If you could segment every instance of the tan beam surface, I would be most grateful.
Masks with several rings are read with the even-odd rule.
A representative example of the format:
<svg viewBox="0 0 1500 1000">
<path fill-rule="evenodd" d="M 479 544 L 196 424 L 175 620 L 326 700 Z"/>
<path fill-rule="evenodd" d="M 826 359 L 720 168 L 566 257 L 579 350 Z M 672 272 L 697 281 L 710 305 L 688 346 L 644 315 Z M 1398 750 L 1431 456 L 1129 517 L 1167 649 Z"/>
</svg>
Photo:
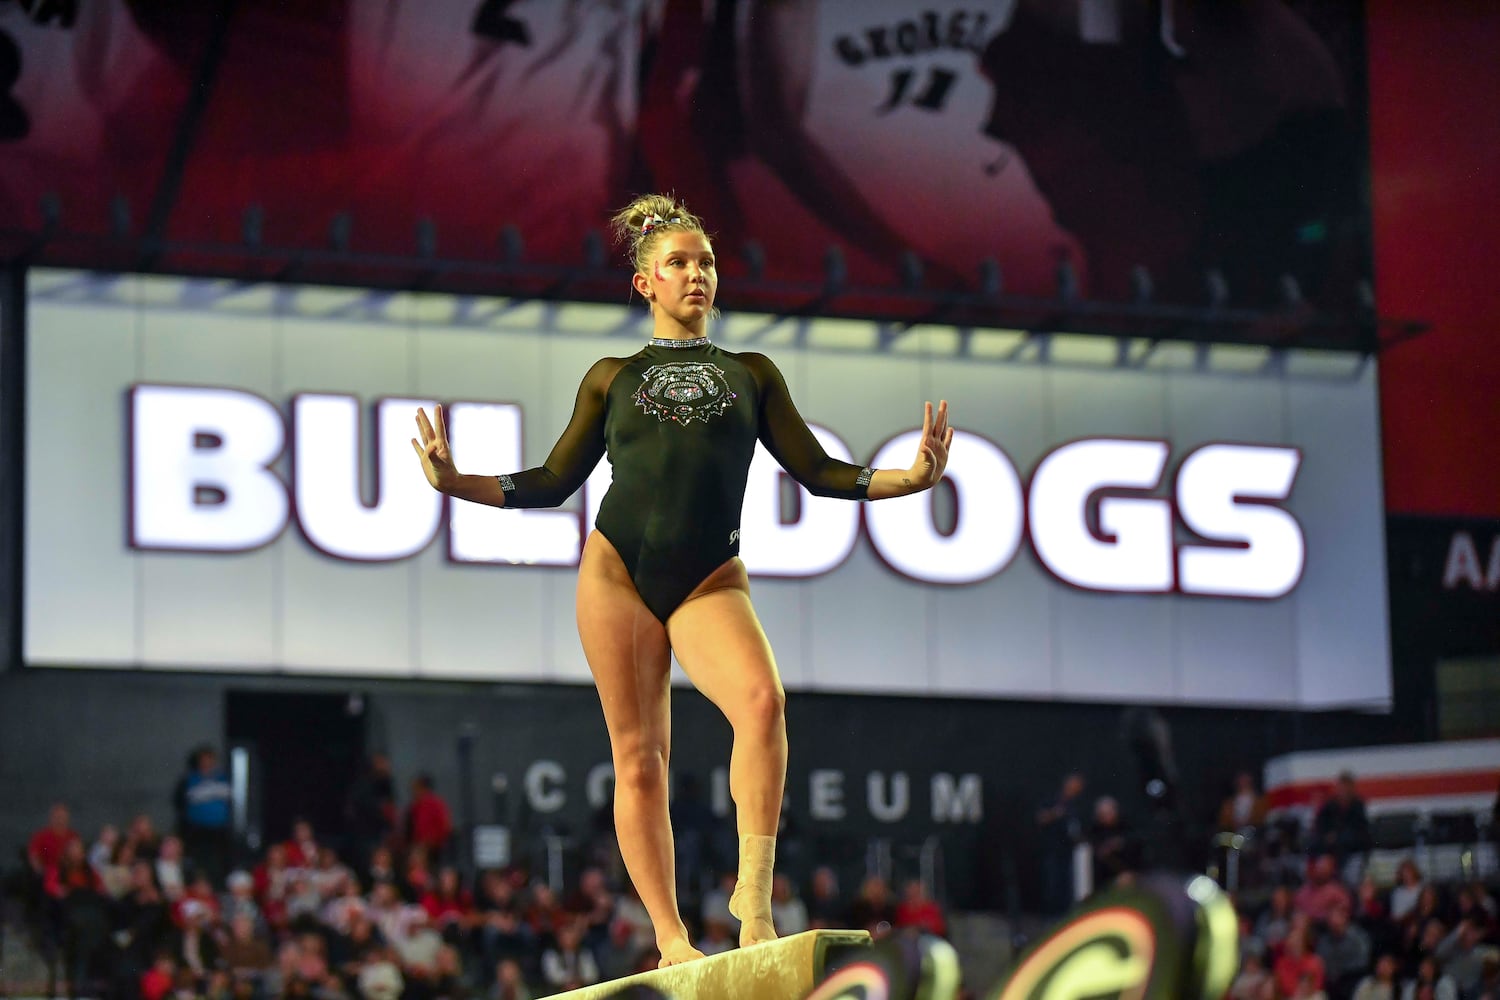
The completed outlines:
<svg viewBox="0 0 1500 1000">
<path fill-rule="evenodd" d="M 867 931 L 841 930 L 814 930 L 664 969 L 647 972 L 557 995 L 558 1000 L 598 1000 L 616 995 L 631 987 L 646 985 L 674 1000 L 800 1000 L 811 992 L 830 948 L 871 943 Z"/>
</svg>

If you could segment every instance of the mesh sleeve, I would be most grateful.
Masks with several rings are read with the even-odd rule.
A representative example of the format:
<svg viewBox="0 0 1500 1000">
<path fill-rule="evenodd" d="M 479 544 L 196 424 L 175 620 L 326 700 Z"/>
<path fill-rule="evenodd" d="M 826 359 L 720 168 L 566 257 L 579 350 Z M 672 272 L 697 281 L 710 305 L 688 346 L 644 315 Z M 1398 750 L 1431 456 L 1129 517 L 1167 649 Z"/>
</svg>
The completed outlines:
<svg viewBox="0 0 1500 1000">
<path fill-rule="evenodd" d="M 580 386 L 570 421 L 543 465 L 498 478 L 505 493 L 505 506 L 517 508 L 557 507 L 578 490 L 596 466 L 605 451 L 604 421 L 608 388 L 614 376 L 623 365 L 623 359 L 609 358 L 597 362 L 585 376 Z"/>
<path fill-rule="evenodd" d="M 858 500 L 866 500 L 872 470 L 833 458 L 827 454 L 795 407 L 783 376 L 770 359 L 762 354 L 741 354 L 741 360 L 755 377 L 760 389 L 759 439 L 778 462 L 796 481 L 815 495 Z"/>
</svg>

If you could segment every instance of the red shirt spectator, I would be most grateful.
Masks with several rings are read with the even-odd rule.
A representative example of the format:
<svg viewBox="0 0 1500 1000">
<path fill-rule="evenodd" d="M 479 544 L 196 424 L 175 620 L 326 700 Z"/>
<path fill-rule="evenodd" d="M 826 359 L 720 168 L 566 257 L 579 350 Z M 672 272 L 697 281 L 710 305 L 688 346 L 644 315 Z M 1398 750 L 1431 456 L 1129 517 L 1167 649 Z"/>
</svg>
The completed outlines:
<svg viewBox="0 0 1500 1000">
<path fill-rule="evenodd" d="M 409 839 L 412 844 L 425 847 L 432 859 L 441 858 L 453 831 L 451 815 L 447 805 L 435 791 L 430 777 L 424 774 L 418 776 L 413 783 L 413 800 L 408 808 L 407 821 Z"/>
<path fill-rule="evenodd" d="M 75 891 L 90 891 L 103 894 L 104 889 L 103 882 L 92 866 L 88 863 L 84 846 L 80 839 L 69 841 L 59 862 L 47 868 L 44 874 L 43 886 L 46 893 L 54 898 L 60 899 Z"/>
<path fill-rule="evenodd" d="M 28 842 L 28 858 L 35 872 L 44 874 L 62 861 L 66 847 L 73 841 L 81 841 L 79 834 L 71 828 L 69 809 L 59 802 L 50 808 L 48 825 L 35 832 Z"/>
<path fill-rule="evenodd" d="M 1318 956 L 1307 952 L 1305 936 L 1299 932 L 1287 936 L 1283 953 L 1276 961 L 1273 974 L 1279 990 L 1279 996 L 1293 997 L 1304 977 L 1311 977 L 1316 989 L 1322 989 L 1325 975 L 1324 964 Z"/>
<path fill-rule="evenodd" d="M 928 933 L 941 937 L 946 935 L 946 924 L 944 915 L 938 904 L 925 894 L 925 889 L 919 880 L 910 880 L 903 886 L 903 899 L 897 907 L 894 923 L 896 927 L 916 927 Z"/>
<path fill-rule="evenodd" d="M 440 888 L 424 895 L 420 903 L 431 919 L 433 925 L 440 927 L 450 922 L 456 923 L 460 926 L 466 926 L 468 919 L 474 911 L 474 903 L 471 894 L 466 890 L 459 890 L 456 895 L 443 893 Z"/>
<path fill-rule="evenodd" d="M 152 967 L 141 975 L 140 984 L 140 994 L 143 1000 L 163 1000 L 170 992 L 174 984 L 174 961 L 168 956 L 163 955 L 158 957 Z"/>
<path fill-rule="evenodd" d="M 189 912 L 197 912 L 203 914 L 205 927 L 218 923 L 220 915 L 220 903 L 208 879 L 204 876 L 199 876 L 173 905 L 172 918 L 179 928 L 187 925 Z"/>
<path fill-rule="evenodd" d="M 1336 877 L 1336 862 L 1330 854 L 1318 858 L 1312 866 L 1308 879 L 1294 897 L 1294 907 L 1316 922 L 1325 922 L 1332 911 L 1339 908 L 1353 910 L 1351 895 L 1348 890 Z"/>
<path fill-rule="evenodd" d="M 317 867 L 320 852 L 310 823 L 300 819 L 293 822 L 292 837 L 285 843 L 284 848 L 286 862 L 289 867 L 300 869 L 312 869 Z"/>
</svg>

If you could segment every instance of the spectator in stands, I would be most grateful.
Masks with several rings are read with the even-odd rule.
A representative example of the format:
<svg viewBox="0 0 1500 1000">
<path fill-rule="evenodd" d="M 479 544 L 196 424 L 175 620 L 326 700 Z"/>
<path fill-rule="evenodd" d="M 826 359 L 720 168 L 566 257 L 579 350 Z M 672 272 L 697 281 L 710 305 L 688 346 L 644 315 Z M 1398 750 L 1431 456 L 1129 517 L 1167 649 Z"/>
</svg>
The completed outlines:
<svg viewBox="0 0 1500 1000">
<path fill-rule="evenodd" d="M 387 846 L 379 846 L 372 852 L 362 880 L 363 884 L 367 890 L 382 882 L 388 882 L 395 883 L 399 881 L 399 874 L 396 869 L 393 851 Z"/>
<path fill-rule="evenodd" d="M 450 811 L 446 803 L 436 791 L 432 777 L 426 773 L 420 773 L 412 782 L 412 800 L 408 807 L 406 820 L 408 841 L 411 845 L 423 847 L 431 861 L 440 861 L 444 858 L 453 829 Z"/>
<path fill-rule="evenodd" d="M 807 907 L 796 893 L 792 879 L 784 873 L 778 873 L 773 878 L 771 907 L 774 925 L 781 936 L 788 936 L 806 931 L 810 927 Z"/>
<path fill-rule="evenodd" d="M 1293 898 L 1291 890 L 1285 886 L 1278 886 L 1271 893 L 1267 906 L 1257 919 L 1254 935 L 1263 947 L 1271 951 L 1278 952 L 1290 929 L 1293 912 Z"/>
<path fill-rule="evenodd" d="M 1056 799 L 1038 812 L 1036 819 L 1039 829 L 1043 910 L 1048 915 L 1061 914 L 1072 904 L 1074 897 L 1073 858 L 1075 848 L 1084 838 L 1086 819 L 1082 794 L 1085 788 L 1085 779 L 1081 773 L 1073 772 L 1064 777 Z"/>
<path fill-rule="evenodd" d="M 421 898 L 421 904 L 428 914 L 431 923 L 445 940 L 451 943 L 461 943 L 474 923 L 475 906 L 472 894 L 462 886 L 458 871 L 449 865 L 439 870 L 435 885 Z"/>
<path fill-rule="evenodd" d="M 44 876 L 49 869 L 53 868 L 62 860 L 65 849 L 74 841 L 82 842 L 79 834 L 72 829 L 70 811 L 64 803 L 56 803 L 50 808 L 46 825 L 35 832 L 28 842 L 27 858 L 36 876 Z"/>
<path fill-rule="evenodd" d="M 136 860 L 135 848 L 132 841 L 122 838 L 116 844 L 110 858 L 97 869 L 106 892 L 112 899 L 119 899 L 131 889 L 131 873 Z"/>
<path fill-rule="evenodd" d="M 462 956 L 458 948 L 451 945 L 443 945 L 438 951 L 435 964 L 429 975 L 417 983 L 413 996 L 430 998 L 434 1000 L 467 1000 L 470 992 L 464 977 Z"/>
<path fill-rule="evenodd" d="M 185 926 L 188 907 L 201 907 L 206 913 L 207 920 L 210 924 L 218 922 L 220 911 L 220 903 L 207 876 L 201 873 L 193 878 L 184 892 L 173 904 L 173 921 L 179 927 Z"/>
<path fill-rule="evenodd" d="M 637 956 L 646 950 L 655 948 L 655 933 L 649 915 L 633 884 L 627 878 L 624 883 L 624 891 L 616 900 L 616 920 L 628 923 L 632 929 L 632 942 L 633 950 Z"/>
<path fill-rule="evenodd" d="M 614 894 L 610 891 L 602 868 L 589 866 L 579 873 L 577 888 L 565 898 L 563 905 L 565 911 L 581 919 L 584 927 L 583 946 L 597 954 L 608 939 L 610 925 L 614 917 L 616 902 Z"/>
<path fill-rule="evenodd" d="M 406 984 L 400 968 L 388 949 L 372 956 L 360 970 L 357 981 L 357 988 L 361 997 L 365 1000 L 397 1000 L 404 995 Z"/>
<path fill-rule="evenodd" d="M 1485 957 L 1482 967 L 1481 979 L 1476 994 L 1482 1000 L 1500 1000 L 1500 955 L 1490 954 Z"/>
<path fill-rule="evenodd" d="M 1389 900 L 1390 916 L 1397 921 L 1401 921 L 1413 912 L 1425 885 L 1421 871 L 1412 858 L 1405 858 L 1398 867 L 1395 884 L 1390 891 Z"/>
<path fill-rule="evenodd" d="M 175 902 L 184 893 L 187 883 L 185 867 L 183 861 L 183 843 L 178 837 L 169 835 L 161 840 L 154 867 L 157 884 L 168 901 Z"/>
<path fill-rule="evenodd" d="M 1401 1000 L 1460 1000 L 1458 988 L 1453 979 L 1442 971 L 1436 958 L 1428 956 L 1420 962 L 1415 976 L 1404 985 Z"/>
<path fill-rule="evenodd" d="M 1486 958 L 1500 957 L 1495 947 L 1484 943 L 1486 928 L 1481 917 L 1474 915 L 1460 920 L 1457 925 L 1435 949 L 1434 956 L 1441 965 L 1444 974 L 1452 978 L 1462 996 L 1469 997 L 1477 994 Z"/>
<path fill-rule="evenodd" d="M 411 927 L 405 942 L 392 942 L 401 960 L 402 975 L 407 976 L 407 982 L 426 981 L 438 966 L 438 955 L 443 954 L 443 938 L 428 920 L 428 912 L 420 907 L 412 907 L 411 912 Z"/>
<path fill-rule="evenodd" d="M 379 846 L 388 845 L 396 830 L 398 815 L 395 785 L 389 757 L 383 753 L 375 753 L 370 756 L 363 771 L 350 788 L 345 807 L 348 831 L 353 847 L 351 863 L 362 869 L 368 868 L 372 852 Z"/>
<path fill-rule="evenodd" d="M 176 981 L 176 964 L 169 952 L 164 952 L 156 955 L 150 967 L 141 975 L 138 987 L 142 1000 L 163 1000 L 172 990 Z"/>
<path fill-rule="evenodd" d="M 1326 927 L 1317 944 L 1316 953 L 1323 963 L 1328 990 L 1336 997 L 1346 997 L 1370 968 L 1372 949 L 1369 936 L 1362 927 L 1352 921 L 1348 907 L 1334 907 L 1329 913 Z"/>
<path fill-rule="evenodd" d="M 1310 977 L 1315 988 L 1320 990 L 1323 986 L 1325 973 L 1322 961 L 1317 955 L 1310 952 L 1306 933 L 1292 933 L 1286 938 L 1281 955 L 1275 963 L 1273 973 L 1277 988 L 1283 996 L 1295 996 L 1303 984 L 1304 979 Z"/>
<path fill-rule="evenodd" d="M 425 910 L 418 906 L 411 906 L 409 910 L 408 932 L 403 940 L 395 940 L 391 942 L 397 950 L 404 973 L 408 979 L 424 980 L 431 976 L 437 965 L 444 942 L 438 931 L 432 926 Z"/>
<path fill-rule="evenodd" d="M 337 852 L 329 846 L 319 846 L 317 864 L 310 876 L 319 894 L 326 900 L 341 894 L 344 885 L 353 878 L 353 874 L 349 868 L 343 864 Z"/>
<path fill-rule="evenodd" d="M 1296 990 L 1291 994 L 1291 1000 L 1328 1000 L 1328 995 L 1320 986 L 1316 974 L 1310 972 L 1304 974 L 1298 982 Z"/>
<path fill-rule="evenodd" d="M 1264 795 L 1258 791 L 1253 774 L 1247 771 L 1241 771 L 1236 775 L 1232 792 L 1221 804 L 1218 819 L 1219 831 L 1238 832 L 1259 827 L 1264 823 L 1267 812 L 1267 803 Z"/>
<path fill-rule="evenodd" d="M 98 954 L 106 944 L 109 930 L 102 882 L 88 862 L 86 849 L 81 839 L 76 838 L 66 841 L 61 858 L 47 869 L 42 883 L 47 903 L 44 908 L 47 950 L 55 954 L 60 948 L 74 995 L 83 992 L 82 982 L 95 965 Z"/>
<path fill-rule="evenodd" d="M 241 870 L 236 870 L 227 877 L 226 884 L 227 892 L 221 901 L 220 910 L 221 918 L 226 925 L 232 922 L 236 917 L 247 916 L 258 931 L 265 931 L 260 905 L 256 902 L 254 877 L 248 872 Z"/>
<path fill-rule="evenodd" d="M 1385 952 L 1376 961 L 1373 972 L 1362 979 L 1355 989 L 1352 1000 L 1399 1000 L 1400 985 L 1397 979 L 1398 963 L 1395 955 Z"/>
<path fill-rule="evenodd" d="M 169 944 L 167 939 L 172 927 L 170 905 L 160 891 L 153 874 L 153 866 L 149 861 L 138 860 L 132 868 L 131 888 L 115 906 L 115 929 L 117 938 L 120 942 L 126 966 L 143 973 L 150 968 L 158 952 Z"/>
<path fill-rule="evenodd" d="M 181 923 L 180 928 L 173 937 L 173 953 L 180 969 L 190 970 L 197 989 L 201 990 L 206 983 L 209 972 L 215 968 L 220 957 L 218 944 L 212 931 L 213 913 L 200 899 L 185 898 L 180 905 Z"/>
<path fill-rule="evenodd" d="M 599 981 L 599 970 L 593 955 L 582 946 L 583 927 L 581 921 L 576 918 L 563 919 L 556 929 L 554 942 L 543 950 L 541 958 L 542 980 L 554 992 L 580 988 Z"/>
<path fill-rule="evenodd" d="M 1454 897 L 1454 915 L 1457 920 L 1473 918 L 1484 926 L 1495 917 L 1493 902 L 1483 884 L 1478 881 L 1459 887 Z"/>
<path fill-rule="evenodd" d="M 1364 802 L 1358 794 L 1355 778 L 1351 772 L 1345 771 L 1339 775 L 1333 796 L 1321 806 L 1316 816 L 1314 827 L 1314 852 L 1333 855 L 1340 870 L 1351 857 L 1361 855 L 1369 849 L 1370 841 L 1369 825 Z"/>
<path fill-rule="evenodd" d="M 90 866 L 82 840 L 76 837 L 65 842 L 60 858 L 46 868 L 43 878 L 43 887 L 45 894 L 55 900 L 62 900 L 74 892 L 91 892 L 103 896 L 104 886 L 97 872 Z"/>
<path fill-rule="evenodd" d="M 369 910 L 370 918 L 380 931 L 382 937 L 389 945 L 399 948 L 413 932 L 417 922 L 416 915 L 420 913 L 422 921 L 426 921 L 426 914 L 421 908 L 404 902 L 393 884 L 385 882 L 376 885 L 371 894 Z"/>
<path fill-rule="evenodd" d="M 132 844 L 136 858 L 153 862 L 160 853 L 161 839 L 150 816 L 143 813 L 134 816 L 126 833 L 126 840 Z"/>
<path fill-rule="evenodd" d="M 361 894 L 359 884 L 351 877 L 347 877 L 340 887 L 337 895 L 325 901 L 320 916 L 321 922 L 329 929 L 342 936 L 349 935 L 355 922 L 361 917 L 368 917 L 369 905 Z"/>
<path fill-rule="evenodd" d="M 536 935 L 521 916 L 514 902 L 486 911 L 480 933 L 480 952 L 485 968 L 495 968 L 507 962 L 515 964 L 517 968 L 528 972 L 539 967 L 540 949 Z"/>
<path fill-rule="evenodd" d="M 909 879 L 903 885 L 901 901 L 896 909 L 894 924 L 897 929 L 914 928 L 942 938 L 947 932 L 946 922 L 942 909 L 927 893 L 920 879 Z"/>
<path fill-rule="evenodd" d="M 418 901 L 436 886 L 436 878 L 431 865 L 431 859 L 427 848 L 420 844 L 413 844 L 406 852 L 404 868 L 401 881 L 406 898 L 411 901 Z"/>
<path fill-rule="evenodd" d="M 516 960 L 507 958 L 499 962 L 496 967 L 495 980 L 487 994 L 488 1000 L 532 1000 L 533 996 L 525 981 L 521 966 Z"/>
<path fill-rule="evenodd" d="M 258 930 L 256 921 L 244 913 L 236 913 L 228 922 L 229 934 L 221 950 L 220 956 L 226 966 L 238 976 L 258 977 L 273 964 L 274 957 L 268 941 Z"/>
<path fill-rule="evenodd" d="M 812 875 L 807 906 L 809 927 L 815 929 L 841 928 L 847 924 L 846 908 L 840 893 L 836 874 L 828 866 L 819 866 Z"/>
<path fill-rule="evenodd" d="M 189 771 L 179 780 L 180 830 L 188 859 L 195 869 L 206 872 L 215 883 L 221 881 L 227 871 L 230 842 L 232 811 L 232 791 L 227 772 L 220 766 L 217 754 L 212 747 L 204 746 L 193 752 Z"/>
<path fill-rule="evenodd" d="M 1337 867 L 1333 856 L 1325 854 L 1315 859 L 1310 865 L 1307 880 L 1294 896 L 1295 909 L 1318 923 L 1326 922 L 1330 913 L 1336 908 L 1352 910 L 1352 898 L 1347 888 L 1337 879 Z"/>
<path fill-rule="evenodd" d="M 635 945 L 635 929 L 629 921 L 617 919 L 611 923 L 609 935 L 604 945 L 599 951 L 597 957 L 602 981 L 609 982 L 629 975 L 633 972 L 639 950 Z"/>
<path fill-rule="evenodd" d="M 524 912 L 524 918 L 535 935 L 542 940 L 553 934 L 564 921 L 565 914 L 550 886 L 544 882 L 536 881 L 530 887 L 530 900 Z"/>
<path fill-rule="evenodd" d="M 102 826 L 96 839 L 89 849 L 87 854 L 88 862 L 102 878 L 104 873 L 103 869 L 111 863 L 116 849 L 120 845 L 121 839 L 118 829 L 112 824 L 107 823 Z"/>
<path fill-rule="evenodd" d="M 312 824 L 304 818 L 299 817 L 293 821 L 291 835 L 284 845 L 284 856 L 286 865 L 293 869 L 311 870 L 315 868 L 319 854 L 319 847 Z"/>
<path fill-rule="evenodd" d="M 1094 891 L 1098 892 L 1129 878 L 1139 869 L 1141 845 L 1132 828 L 1126 823 L 1114 798 L 1104 795 L 1096 801 L 1093 822 L 1089 829 L 1088 838 L 1092 852 Z"/>
<path fill-rule="evenodd" d="M 1263 953 L 1253 950 L 1244 953 L 1242 967 L 1231 985 L 1227 1000 L 1263 1000 L 1267 993 L 1272 987 L 1272 976 L 1265 966 Z"/>
<path fill-rule="evenodd" d="M 850 907 L 849 922 L 853 928 L 866 930 L 875 938 L 881 938 L 889 934 L 896 921 L 896 908 L 886 881 L 878 875 L 870 875 L 865 878 L 858 895 Z"/>
</svg>

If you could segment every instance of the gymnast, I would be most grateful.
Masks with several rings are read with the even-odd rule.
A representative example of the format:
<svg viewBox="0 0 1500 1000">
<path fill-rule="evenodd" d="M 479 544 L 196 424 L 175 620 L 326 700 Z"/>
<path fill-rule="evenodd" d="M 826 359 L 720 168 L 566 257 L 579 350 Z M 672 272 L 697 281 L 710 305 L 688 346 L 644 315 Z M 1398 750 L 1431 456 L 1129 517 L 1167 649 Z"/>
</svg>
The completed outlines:
<svg viewBox="0 0 1500 1000">
<path fill-rule="evenodd" d="M 922 438 L 910 470 L 873 470 L 828 457 L 797 411 L 781 373 L 766 355 L 721 350 L 707 335 L 718 283 L 714 250 L 701 221 L 670 196 L 639 196 L 611 220 L 633 266 L 632 286 L 647 302 L 655 324 L 650 342 L 629 357 L 601 359 L 584 376 L 571 419 L 543 466 L 508 475 L 461 474 L 453 465 L 442 408 L 415 416 L 420 437 L 412 441 L 430 485 L 446 495 L 498 507 L 557 507 L 576 491 L 607 452 L 614 476 L 582 553 L 575 601 L 579 634 L 600 698 L 613 754 L 616 832 L 627 871 L 652 920 L 662 968 L 700 957 L 678 913 L 668 798 L 670 746 L 670 658 L 673 653 L 694 685 L 724 714 L 734 730 L 729 779 L 739 837 L 738 881 L 730 902 L 744 947 L 776 938 L 770 907 L 775 841 L 788 763 L 783 691 L 772 652 L 750 601 L 747 570 L 738 556 L 740 511 L 756 441 L 812 494 L 862 501 L 897 497 L 932 488 L 942 478 L 953 436 L 945 404 L 925 404 Z"/>
</svg>

